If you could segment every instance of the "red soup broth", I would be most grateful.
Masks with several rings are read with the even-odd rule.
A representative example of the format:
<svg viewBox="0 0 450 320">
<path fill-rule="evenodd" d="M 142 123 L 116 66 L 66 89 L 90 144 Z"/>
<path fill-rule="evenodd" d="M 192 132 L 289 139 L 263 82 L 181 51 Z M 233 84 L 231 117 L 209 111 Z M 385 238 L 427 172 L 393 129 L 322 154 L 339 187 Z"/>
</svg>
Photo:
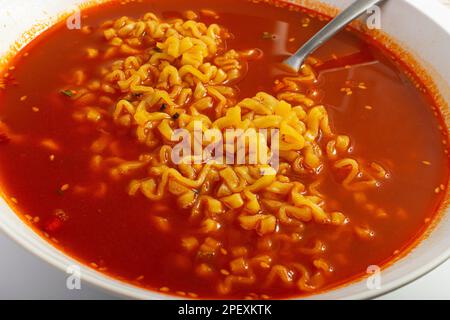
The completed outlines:
<svg viewBox="0 0 450 320">
<path fill-rule="evenodd" d="M 50 242 L 71 256 L 116 278 L 153 290 L 204 298 L 223 298 L 215 287 L 225 275 L 231 257 L 222 257 L 216 265 L 218 272 L 206 279 L 195 275 L 196 261 L 180 249 L 180 238 L 194 228 L 189 223 L 187 210 L 178 209 L 170 197 L 155 203 L 142 196 L 130 197 L 127 192 L 129 179 L 115 180 L 104 174 L 93 173 L 90 166 L 92 154 L 89 149 L 101 130 L 92 125 L 82 125 L 73 118 L 71 92 L 61 92 L 72 70 L 83 68 L 88 78 L 93 76 L 107 63 L 86 58 L 85 48 L 105 48 L 105 40 L 99 29 L 104 21 L 117 19 L 125 15 L 137 19 L 147 12 L 152 12 L 163 19 L 182 17 L 186 9 L 199 13 L 203 9 L 213 10 L 218 16 L 199 14 L 199 20 L 207 24 L 216 23 L 226 28 L 234 36 L 227 40 L 227 47 L 237 50 L 260 49 L 263 53 L 262 58 L 249 62 L 247 72 L 238 83 L 238 100 L 253 96 L 260 91 L 272 93 L 274 82 L 279 72 L 275 65 L 326 24 L 326 19 L 310 11 L 278 8 L 269 4 L 235 0 L 149 1 L 122 3 L 115 1 L 82 11 L 82 26 L 88 26 L 93 33 L 67 29 L 64 22 L 58 23 L 31 42 L 10 62 L 10 71 L 2 75 L 4 88 L 0 88 L 0 115 L 2 134 L 0 148 L 0 181 L 4 196 L 10 199 L 18 214 L 31 222 L 35 230 L 49 238 Z M 354 201 L 354 194 L 341 188 L 341 180 L 329 169 L 323 168 L 320 191 L 326 199 L 336 202 L 349 219 L 351 228 L 333 229 L 329 226 L 309 223 L 303 231 L 301 245 L 311 249 L 320 238 L 326 246 L 323 256 L 333 268 L 322 286 L 310 293 L 280 282 L 265 287 L 264 281 L 238 286 L 224 297 L 243 298 L 248 296 L 278 298 L 295 297 L 322 291 L 364 275 L 370 265 L 383 266 L 400 254 L 420 236 L 435 217 L 444 198 L 448 180 L 447 130 L 434 102 L 422 85 L 410 79 L 410 70 L 398 63 L 396 58 L 375 42 L 365 40 L 354 32 L 343 31 L 316 52 L 313 57 L 327 62 L 317 68 L 318 81 L 305 87 L 304 92 L 326 107 L 333 130 L 350 136 L 352 143 L 352 157 L 376 161 L 388 169 L 389 177 L 381 186 L 367 191 L 364 195 L 371 201 L 362 206 Z M 251 251 L 257 246 L 259 235 L 230 223 L 216 239 L 226 244 L 224 254 L 234 245 L 241 245 Z M 127 132 L 110 126 L 126 159 L 133 159 L 148 149 Z M 162 213 L 170 217 L 172 233 L 161 232 L 152 222 L 153 217 Z M 369 225 L 374 232 L 372 239 L 364 240 L 355 235 L 354 226 Z M 278 264 L 287 258 L 311 266 L 310 255 L 277 255 Z M 374 212 L 387 216 L 380 219 Z M 282 248 L 273 248 L 271 255 Z"/>
</svg>

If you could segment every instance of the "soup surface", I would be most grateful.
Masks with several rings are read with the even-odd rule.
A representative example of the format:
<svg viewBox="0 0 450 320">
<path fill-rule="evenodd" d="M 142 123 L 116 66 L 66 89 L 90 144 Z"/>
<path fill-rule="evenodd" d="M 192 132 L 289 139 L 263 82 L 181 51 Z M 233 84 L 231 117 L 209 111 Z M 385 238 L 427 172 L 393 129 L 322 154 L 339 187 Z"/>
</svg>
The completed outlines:
<svg viewBox="0 0 450 320">
<path fill-rule="evenodd" d="M 313 12 L 283 8 L 256 1 L 231 0 L 153 1 L 111 2 L 82 12 L 80 29 L 69 30 L 65 22 L 52 27 L 20 52 L 0 77 L 0 179 L 3 195 L 34 228 L 63 251 L 100 271 L 148 289 L 193 298 L 284 298 L 320 292 L 365 274 L 375 266 L 381 267 L 403 252 L 431 223 L 446 193 L 448 179 L 447 130 L 433 101 L 407 68 L 379 45 L 348 31 L 342 32 L 310 57 L 297 75 L 284 72 L 277 65 L 325 24 L 325 18 Z M 175 160 L 174 151 L 181 139 L 172 137 L 181 128 L 193 154 Z M 221 162 L 219 147 L 205 155 L 206 146 L 225 140 L 227 161 Z M 256 140 L 245 140 L 241 132 L 233 136 L 231 129 L 257 131 Z M 260 129 L 270 129 L 268 135 L 259 135 Z M 217 132 L 218 139 L 206 136 Z"/>
</svg>

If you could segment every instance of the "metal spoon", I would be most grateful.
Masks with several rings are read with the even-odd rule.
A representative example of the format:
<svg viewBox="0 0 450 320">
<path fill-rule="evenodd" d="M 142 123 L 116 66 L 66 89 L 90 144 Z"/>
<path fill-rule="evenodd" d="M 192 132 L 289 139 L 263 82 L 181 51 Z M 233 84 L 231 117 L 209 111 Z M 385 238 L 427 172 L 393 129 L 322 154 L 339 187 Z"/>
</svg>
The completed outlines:
<svg viewBox="0 0 450 320">
<path fill-rule="evenodd" d="M 331 21 L 322 29 L 308 41 L 293 55 L 284 61 L 283 64 L 293 71 L 298 72 L 306 58 L 319 47 L 321 46 L 333 36 L 347 26 L 351 22 L 360 16 L 367 12 L 367 10 L 386 0 L 357 0 L 343 11 Z"/>
</svg>

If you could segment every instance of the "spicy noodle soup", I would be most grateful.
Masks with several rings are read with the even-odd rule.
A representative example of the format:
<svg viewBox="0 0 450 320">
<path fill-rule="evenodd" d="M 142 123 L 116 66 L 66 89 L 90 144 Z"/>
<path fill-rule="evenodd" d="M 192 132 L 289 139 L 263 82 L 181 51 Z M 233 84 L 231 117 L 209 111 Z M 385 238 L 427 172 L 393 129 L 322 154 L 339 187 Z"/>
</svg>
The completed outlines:
<svg viewBox="0 0 450 320">
<path fill-rule="evenodd" d="M 305 62 L 299 73 L 292 74 L 279 69 L 279 63 L 327 23 L 325 16 L 295 7 L 290 10 L 260 1 L 229 0 L 157 1 L 111 2 L 82 11 L 81 29 L 69 30 L 64 22 L 57 24 L 29 44 L 12 61 L 0 79 L 0 185 L 5 198 L 36 231 L 61 250 L 103 273 L 147 289 L 193 298 L 285 298 L 317 293 L 363 276 L 370 265 L 384 266 L 397 258 L 420 237 L 436 215 L 446 193 L 448 180 L 447 129 L 434 101 L 409 67 L 379 44 L 348 30 L 340 33 Z M 172 138 L 180 128 L 201 153 L 183 154 L 183 162 L 174 161 L 173 152 L 180 140 Z M 233 161 L 208 161 L 219 153 L 218 147 L 205 156 L 204 149 L 221 141 L 224 148 L 232 142 L 241 143 L 244 153 L 240 163 L 235 145 L 224 151 Z M 279 135 L 258 135 L 252 144 L 238 133 L 228 140 L 231 130 L 271 130 Z M 267 159 L 249 163 L 254 145 Z M 270 162 L 277 153 L 279 163 L 275 170 Z M 201 140 L 196 139 L 195 128 L 200 128 Z M 219 133 L 215 140 L 205 132 Z"/>
</svg>

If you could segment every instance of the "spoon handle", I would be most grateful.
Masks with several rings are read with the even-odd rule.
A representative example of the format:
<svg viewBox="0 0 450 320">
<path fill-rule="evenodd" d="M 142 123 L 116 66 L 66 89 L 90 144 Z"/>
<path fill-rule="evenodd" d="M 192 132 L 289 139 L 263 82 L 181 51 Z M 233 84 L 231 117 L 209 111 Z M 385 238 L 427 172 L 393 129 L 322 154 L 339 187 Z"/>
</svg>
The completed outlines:
<svg viewBox="0 0 450 320">
<path fill-rule="evenodd" d="M 357 0 L 338 15 L 308 41 L 293 55 L 283 63 L 295 70 L 298 71 L 306 58 L 310 54 L 327 41 L 338 32 L 345 28 L 348 24 L 363 14 L 369 9 L 375 5 L 386 0 Z"/>
</svg>

